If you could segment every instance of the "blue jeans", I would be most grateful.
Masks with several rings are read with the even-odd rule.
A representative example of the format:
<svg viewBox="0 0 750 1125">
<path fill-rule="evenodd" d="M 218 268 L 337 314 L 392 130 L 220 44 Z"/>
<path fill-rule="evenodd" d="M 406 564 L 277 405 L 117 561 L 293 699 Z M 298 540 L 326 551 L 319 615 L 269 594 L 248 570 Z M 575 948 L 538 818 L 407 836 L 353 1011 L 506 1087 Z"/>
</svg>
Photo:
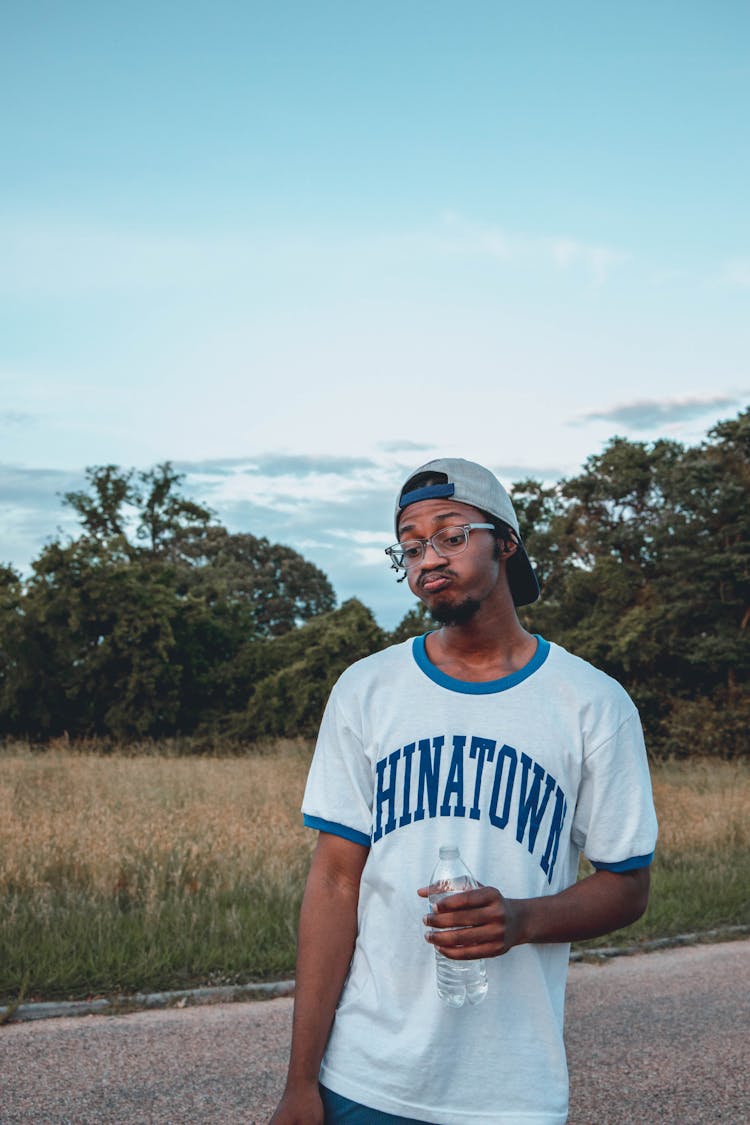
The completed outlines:
<svg viewBox="0 0 750 1125">
<path fill-rule="evenodd" d="M 360 1104 L 331 1091 L 321 1085 L 320 1090 L 325 1112 L 325 1125 L 426 1125 L 425 1122 L 376 1110 Z"/>
</svg>

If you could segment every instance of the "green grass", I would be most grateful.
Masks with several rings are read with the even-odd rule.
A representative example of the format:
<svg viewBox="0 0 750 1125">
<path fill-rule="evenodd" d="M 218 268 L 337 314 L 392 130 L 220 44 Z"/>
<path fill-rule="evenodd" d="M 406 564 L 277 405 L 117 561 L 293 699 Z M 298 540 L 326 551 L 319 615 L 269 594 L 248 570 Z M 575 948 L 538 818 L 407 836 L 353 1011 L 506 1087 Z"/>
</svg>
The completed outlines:
<svg viewBox="0 0 750 1125">
<path fill-rule="evenodd" d="M 250 884 L 217 893 L 170 894 L 155 913 L 136 901 L 128 905 L 95 893 L 78 890 L 60 891 L 41 900 L 25 894 L 12 894 L 3 906 L 3 924 L 0 928 L 0 998 L 13 998 L 21 981 L 26 979 L 26 998 L 53 999 L 190 987 L 199 984 L 232 984 L 281 978 L 292 974 L 295 954 L 295 927 L 304 876 L 301 870 L 287 888 Z"/>
<path fill-rule="evenodd" d="M 750 924 L 750 850 L 742 849 L 730 855 L 704 850 L 685 854 L 657 851 L 651 871 L 651 887 L 649 905 L 644 916 L 631 926 L 589 941 L 576 943 L 574 948 L 581 949 L 628 945 L 655 939 Z"/>
<path fill-rule="evenodd" d="M 701 933 L 716 929 L 750 925 L 750 761 L 684 760 L 677 762 L 661 762 L 652 767 L 654 790 L 660 828 L 659 840 L 652 869 L 649 906 L 644 916 L 629 928 L 579 944 L 579 948 L 621 945 L 690 933 Z"/>
</svg>

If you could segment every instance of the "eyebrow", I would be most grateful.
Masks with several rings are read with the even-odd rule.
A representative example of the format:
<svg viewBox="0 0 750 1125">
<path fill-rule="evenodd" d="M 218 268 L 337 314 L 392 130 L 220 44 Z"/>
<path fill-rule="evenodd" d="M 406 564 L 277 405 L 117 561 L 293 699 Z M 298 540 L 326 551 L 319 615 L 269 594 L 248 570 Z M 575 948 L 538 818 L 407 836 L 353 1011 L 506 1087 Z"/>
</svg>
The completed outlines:
<svg viewBox="0 0 750 1125">
<path fill-rule="evenodd" d="M 451 519 L 456 519 L 461 524 L 467 522 L 462 513 L 453 511 L 439 513 L 432 517 L 434 522 L 439 522 Z M 414 527 L 414 523 L 407 523 L 403 524 L 399 524 L 398 532 L 399 536 L 406 532 L 411 531 Z"/>
</svg>

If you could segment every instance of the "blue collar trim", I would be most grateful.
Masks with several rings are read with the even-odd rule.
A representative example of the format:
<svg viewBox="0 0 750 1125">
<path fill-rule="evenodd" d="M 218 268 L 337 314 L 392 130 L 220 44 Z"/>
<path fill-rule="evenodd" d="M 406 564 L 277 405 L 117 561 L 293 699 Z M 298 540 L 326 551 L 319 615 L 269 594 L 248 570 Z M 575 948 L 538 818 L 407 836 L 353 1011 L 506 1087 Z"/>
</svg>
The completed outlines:
<svg viewBox="0 0 750 1125">
<path fill-rule="evenodd" d="M 483 695 L 501 692 L 516 686 L 532 675 L 545 663 L 550 650 L 550 643 L 537 634 L 534 635 L 537 641 L 537 648 L 533 657 L 524 667 L 509 675 L 496 680 L 475 682 L 462 680 L 449 676 L 432 663 L 426 653 L 426 638 L 429 634 L 414 638 L 412 648 L 414 659 L 421 670 L 434 682 L 445 689 L 466 694 Z"/>
</svg>

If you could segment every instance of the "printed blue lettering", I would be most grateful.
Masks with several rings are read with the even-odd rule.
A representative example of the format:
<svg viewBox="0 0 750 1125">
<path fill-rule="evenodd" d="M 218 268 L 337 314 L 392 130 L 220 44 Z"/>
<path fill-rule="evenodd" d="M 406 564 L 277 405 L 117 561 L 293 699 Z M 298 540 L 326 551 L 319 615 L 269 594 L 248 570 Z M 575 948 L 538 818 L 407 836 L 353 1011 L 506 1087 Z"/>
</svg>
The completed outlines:
<svg viewBox="0 0 750 1125">
<path fill-rule="evenodd" d="M 532 766 L 532 760 L 525 754 L 521 754 L 522 767 L 521 788 L 519 799 L 516 840 L 522 843 L 529 819 L 528 852 L 533 853 L 538 831 L 548 803 L 551 792 L 557 784 L 553 777 L 545 772 L 542 766 L 537 763 L 533 763 L 534 780 L 529 793 L 528 785 L 529 771 Z M 545 791 L 540 807 L 540 786 L 543 778 L 545 778 Z"/>
<path fill-rule="evenodd" d="M 385 755 L 374 764 L 376 773 L 373 843 L 396 830 L 429 817 L 466 817 L 466 786 L 470 786 L 469 818 L 478 822 L 486 812 L 493 827 L 503 830 L 509 827 L 512 808 L 516 811 L 515 837 L 533 856 L 543 849 L 537 849 L 543 824 L 547 824 L 543 853 L 538 860 L 548 882 L 552 883 L 568 812 L 568 802 L 556 779 L 528 755 L 507 744 L 499 746 L 496 740 L 476 735 L 452 734 L 419 739 Z M 475 764 L 472 779 L 464 775 L 469 757 Z M 450 761 L 444 752 L 447 737 L 453 738 Z M 494 772 L 488 801 L 490 763 Z"/>
<path fill-rule="evenodd" d="M 425 816 L 425 792 L 427 796 L 429 813 L 430 818 L 436 817 L 441 754 L 445 736 L 437 736 L 432 739 L 432 747 L 429 739 L 419 739 L 420 760 L 419 765 L 417 806 L 413 816 L 415 821 L 423 820 Z"/>
<path fill-rule="evenodd" d="M 558 785 L 555 796 L 555 806 L 545 851 L 540 861 L 540 865 L 547 876 L 549 884 L 551 883 L 558 852 L 559 843 L 567 811 L 567 802 L 564 794 Z"/>
<path fill-rule="evenodd" d="M 462 735 L 453 735 L 453 752 L 447 780 L 445 786 L 442 803 L 440 807 L 440 816 L 447 816 L 451 815 L 450 804 L 450 798 L 455 794 L 456 801 L 453 816 L 464 817 L 466 813 L 466 808 L 463 802 L 463 775 L 464 753 L 466 737 Z"/>
<path fill-rule="evenodd" d="M 401 754 L 400 748 L 376 763 L 377 782 L 376 805 L 376 828 L 373 834 L 373 842 L 379 840 L 384 833 L 388 834 L 396 828 L 395 806 L 397 773 L 397 764 Z M 383 806 L 387 801 L 388 807 L 388 816 L 384 830 L 382 826 L 382 816 Z M 387 762 L 390 768 L 389 783 L 385 786 L 384 777 Z"/>
<path fill-rule="evenodd" d="M 479 798 L 481 789 L 482 777 L 485 760 L 489 762 L 493 761 L 497 741 L 473 736 L 470 747 L 470 758 L 477 758 L 477 763 L 473 805 L 469 814 L 470 818 L 476 820 L 480 818 Z"/>
<path fill-rule="evenodd" d="M 508 822 L 512 795 L 517 765 L 517 751 L 509 745 L 503 745 L 499 752 L 495 768 L 495 773 L 489 809 L 489 815 L 491 823 L 498 828 L 504 829 Z M 502 814 L 498 815 L 498 806 L 506 759 L 508 763 L 508 769 Z"/>
<path fill-rule="evenodd" d="M 402 752 L 405 770 L 403 784 L 402 814 L 399 819 L 399 827 L 402 827 L 412 822 L 412 817 L 410 809 L 411 772 L 412 760 L 415 750 L 415 744 L 411 743 L 404 746 Z"/>
</svg>

